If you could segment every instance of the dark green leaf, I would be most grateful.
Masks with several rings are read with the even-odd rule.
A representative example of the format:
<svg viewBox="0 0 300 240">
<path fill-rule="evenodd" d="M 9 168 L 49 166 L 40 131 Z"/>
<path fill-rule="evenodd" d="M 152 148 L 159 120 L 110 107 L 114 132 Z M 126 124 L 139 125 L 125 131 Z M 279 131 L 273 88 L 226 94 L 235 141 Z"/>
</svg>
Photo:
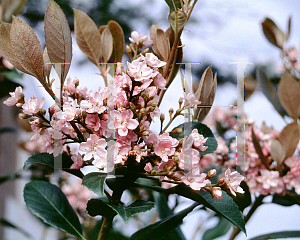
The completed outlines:
<svg viewBox="0 0 300 240">
<path fill-rule="evenodd" d="M 270 239 L 287 238 L 300 238 L 300 231 L 282 231 L 284 232 L 280 232 L 270 233 L 262 235 L 249 239 L 250 240 L 263 240 Z"/>
<path fill-rule="evenodd" d="M 172 215 L 173 215 L 173 213 L 171 209 L 169 208 L 168 203 L 164 195 L 160 193 L 156 192 L 154 192 L 152 193 L 155 200 L 156 204 L 157 211 L 160 218 L 161 219 L 163 219 Z M 179 239 L 178 240 L 186 239 L 185 238 L 179 226 L 174 229 L 173 229 L 167 234 L 169 239 L 175 240 Z"/>
<path fill-rule="evenodd" d="M 108 199 L 103 197 L 100 198 L 92 199 L 91 199 L 88 201 L 87 206 L 87 210 L 89 215 L 94 217 L 100 215 L 100 216 L 109 217 L 115 216 L 117 214 L 108 204 Z"/>
<path fill-rule="evenodd" d="M 257 69 L 256 76 L 260 84 L 262 91 L 266 97 L 274 107 L 279 114 L 283 117 L 286 114 L 281 104 L 278 96 L 275 89 L 263 69 Z"/>
<path fill-rule="evenodd" d="M 23 169 L 26 169 L 28 164 L 36 163 L 38 164 L 42 164 L 50 167 L 54 169 L 54 158 L 52 154 L 44 153 L 38 153 L 33 155 L 26 160 L 24 164 Z M 83 178 L 84 176 L 82 172 L 78 169 L 70 169 L 70 167 L 73 163 L 72 159 L 68 156 L 64 154 L 62 156 L 62 171 L 63 170 L 76 176 L 80 178 Z M 58 158 L 61 157 L 61 156 L 56 157 Z"/>
<path fill-rule="evenodd" d="M 23 229 L 6 220 L 2 218 L 0 220 L 0 224 L 7 227 L 13 228 L 18 231 L 26 237 L 30 239 L 34 239 L 30 234 Z"/>
<path fill-rule="evenodd" d="M 243 180 L 240 185 L 244 191 L 244 193 L 243 194 L 239 193 L 235 193 L 238 195 L 236 196 L 232 196 L 232 197 L 234 201 L 238 206 L 240 211 L 242 211 L 242 213 L 244 209 L 251 205 L 251 194 L 248 186 Z"/>
<path fill-rule="evenodd" d="M 165 1 L 172 10 L 172 11 L 176 11 L 176 10 L 181 8 L 181 5 L 180 0 L 165 0 Z M 175 4 L 176 9 L 174 9 L 174 5 Z M 173 5 L 173 1 L 174 3 Z"/>
<path fill-rule="evenodd" d="M 18 174 L 11 173 L 9 174 L 8 174 L 4 176 L 0 176 L 0 184 L 1 184 L 9 180 L 13 180 L 18 178 L 21 176 Z"/>
<path fill-rule="evenodd" d="M 100 196 L 103 196 L 104 194 L 104 187 L 106 176 L 107 175 L 99 172 L 93 172 L 84 176 L 83 180 L 82 181 L 82 185 L 87 187 L 89 189 L 95 193 Z"/>
<path fill-rule="evenodd" d="M 168 234 L 171 230 L 175 228 L 182 223 L 183 218 L 195 208 L 195 207 L 199 205 L 197 203 L 175 214 L 163 219 L 162 220 L 150 225 L 146 226 L 146 227 L 141 229 L 135 233 L 130 237 L 130 240 L 151 240 L 156 239 L 156 240 L 164 238 L 164 236 Z"/>
<path fill-rule="evenodd" d="M 27 206 L 32 213 L 36 216 L 40 218 L 45 222 L 54 227 L 62 231 L 64 231 L 81 238 L 81 239 L 85 239 L 82 235 L 82 231 L 80 223 L 77 215 L 71 206 L 61 189 L 54 185 L 48 182 L 44 181 L 33 181 L 26 184 L 24 190 L 24 199 Z"/>
<path fill-rule="evenodd" d="M 276 194 L 273 195 L 272 203 L 278 204 L 284 206 L 291 206 L 295 204 L 300 205 L 300 196 L 296 194 L 297 193 L 291 191 L 287 191 L 285 195 L 283 196 Z"/>
<path fill-rule="evenodd" d="M 149 201 L 141 200 L 137 200 L 135 201 L 126 207 L 120 206 L 122 205 L 117 206 L 110 204 L 108 204 L 111 208 L 115 210 L 121 217 L 126 224 L 132 216 L 139 213 L 148 211 L 152 209 L 155 205 L 155 203 Z"/>
<path fill-rule="evenodd" d="M 224 235 L 228 232 L 232 225 L 228 220 L 222 217 L 218 217 L 219 219 L 219 220 L 215 227 L 211 228 L 206 230 L 203 235 L 202 240 L 211 240 L 215 239 Z"/>
<path fill-rule="evenodd" d="M 213 198 L 209 192 L 200 191 L 196 191 L 187 186 L 183 184 L 180 184 L 175 187 L 168 190 L 172 193 L 175 193 L 193 200 L 209 208 L 224 217 L 231 222 L 242 231 L 246 234 L 245 223 L 242 215 L 237 205 L 229 195 L 224 191 L 222 191 L 223 195 L 222 200 L 217 200 Z"/>
<path fill-rule="evenodd" d="M 204 146 L 208 146 L 208 148 L 204 151 L 202 151 L 198 152 L 202 155 L 213 153 L 217 148 L 217 142 L 212 132 L 209 127 L 208 128 L 205 124 L 198 122 L 190 122 L 182 124 L 181 124 L 174 128 L 173 130 L 177 128 L 182 128 L 182 133 L 178 134 L 172 133 L 169 134 L 174 138 L 180 139 L 185 137 L 184 134 L 184 126 L 188 126 L 189 128 L 191 125 L 191 130 L 196 129 L 194 128 L 198 129 L 198 133 L 202 135 L 203 135 L 204 138 L 208 138 Z"/>
<path fill-rule="evenodd" d="M 0 98 L 2 98 L 8 96 L 9 96 L 9 92 L 14 92 L 16 88 L 16 87 L 21 86 L 21 85 L 5 78 L 4 80 L 0 81 Z M 1 76 L 1 72 L 0 74 Z"/>
<path fill-rule="evenodd" d="M 11 80 L 16 79 L 20 79 L 22 78 L 22 74 L 19 73 L 16 69 L 16 68 L 11 69 L 13 70 L 5 70 L 1 72 L 0 71 L 0 75 L 2 75 L 6 78 Z"/>
<path fill-rule="evenodd" d="M 15 131 L 15 129 L 13 128 L 5 127 L 0 129 L 0 134 L 5 133 L 14 133 Z"/>
<path fill-rule="evenodd" d="M 91 216 L 95 216 L 100 215 L 106 217 L 110 217 L 116 215 L 116 213 L 120 215 L 120 216 L 126 224 L 127 223 L 131 217 L 138 213 L 145 212 L 152 209 L 155 205 L 155 203 L 148 201 L 141 200 L 137 200 L 129 205 L 125 207 L 119 204 L 118 206 L 112 204 L 108 202 L 109 201 L 105 198 L 96 198 L 98 199 L 93 199 L 89 200 L 87 207 L 87 211 Z"/>
</svg>

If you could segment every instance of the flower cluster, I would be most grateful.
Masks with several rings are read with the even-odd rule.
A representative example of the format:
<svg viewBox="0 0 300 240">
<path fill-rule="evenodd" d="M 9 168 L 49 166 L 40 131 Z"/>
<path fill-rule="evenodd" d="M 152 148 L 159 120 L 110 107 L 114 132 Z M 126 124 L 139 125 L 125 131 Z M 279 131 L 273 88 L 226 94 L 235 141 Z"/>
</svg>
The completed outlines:
<svg viewBox="0 0 300 240">
<path fill-rule="evenodd" d="M 79 151 L 75 154 L 68 153 L 73 161 L 70 169 L 79 169 L 88 165 L 92 165 L 105 172 L 110 172 L 116 167 L 128 164 L 128 159 L 133 159 L 142 166 L 145 174 L 156 176 L 159 175 L 162 181 L 182 182 L 196 190 L 207 189 L 217 200 L 223 196 L 218 184 L 213 185 L 209 179 L 214 177 L 203 172 L 204 168 L 200 160 L 200 152 L 207 149 L 206 143 L 207 139 L 198 133 L 198 129 L 193 130 L 190 135 L 180 139 L 173 138 L 168 132 L 162 131 L 159 135 L 149 128 L 152 121 L 156 118 L 161 116 L 160 111 L 157 105 L 159 99 L 158 91 L 165 89 L 166 81 L 159 70 L 167 63 L 159 60 L 153 53 L 146 53 L 138 56 L 134 61 L 128 63 L 126 72 L 118 65 L 113 81 L 114 84 L 107 87 L 100 87 L 95 91 L 80 87 L 78 79 L 67 79 L 63 89 L 62 100 L 63 105 L 60 107 L 56 104 L 49 108 L 49 118 L 46 117 L 46 111 L 43 107 L 45 99 L 39 99 L 33 96 L 25 103 L 22 90 L 19 86 L 4 103 L 9 106 L 16 105 L 24 110 L 20 117 L 29 120 L 34 133 L 31 140 L 43 146 L 43 151 L 56 156 L 66 152 L 66 146 L 76 146 Z M 240 181 L 234 180 L 236 187 L 230 187 L 232 183 L 227 180 L 227 184 L 233 192 L 240 192 L 239 185 Z M 132 41 L 136 43 L 140 37 L 145 44 L 148 40 L 142 36 L 138 37 L 133 32 Z M 185 105 L 176 110 L 179 116 L 184 109 Z M 190 94 L 189 101 L 196 102 L 195 97 Z"/>
</svg>

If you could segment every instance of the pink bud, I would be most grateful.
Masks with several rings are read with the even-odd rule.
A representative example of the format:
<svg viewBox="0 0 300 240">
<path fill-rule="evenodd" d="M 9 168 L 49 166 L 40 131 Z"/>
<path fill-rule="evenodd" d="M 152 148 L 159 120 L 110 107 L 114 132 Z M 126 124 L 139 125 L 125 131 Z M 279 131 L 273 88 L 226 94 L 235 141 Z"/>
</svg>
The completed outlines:
<svg viewBox="0 0 300 240">
<path fill-rule="evenodd" d="M 213 178 L 216 174 L 217 170 L 216 172 L 216 169 L 211 169 L 207 174 L 208 179 L 209 178 Z"/>
<path fill-rule="evenodd" d="M 148 172 L 152 171 L 153 167 L 152 167 L 151 163 L 148 162 L 144 168 L 145 171 Z"/>
<path fill-rule="evenodd" d="M 222 198 L 222 192 L 220 187 L 214 187 L 212 190 L 212 194 L 213 198 L 217 200 L 221 200 Z"/>
</svg>

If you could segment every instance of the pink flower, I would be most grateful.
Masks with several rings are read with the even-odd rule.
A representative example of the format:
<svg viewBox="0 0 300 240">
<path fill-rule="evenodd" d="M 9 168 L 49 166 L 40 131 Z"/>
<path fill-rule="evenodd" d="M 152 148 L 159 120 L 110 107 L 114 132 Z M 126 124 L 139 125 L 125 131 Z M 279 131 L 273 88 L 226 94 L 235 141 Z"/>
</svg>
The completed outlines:
<svg viewBox="0 0 300 240">
<path fill-rule="evenodd" d="M 208 138 L 204 138 L 202 134 L 201 136 L 198 132 L 198 129 L 193 129 L 192 133 L 191 134 L 193 138 L 193 142 L 194 146 L 200 150 L 201 151 L 205 151 L 208 147 L 209 146 L 205 146 L 202 144 L 206 143 L 206 142 Z"/>
<path fill-rule="evenodd" d="M 169 136 L 169 133 L 164 133 L 159 136 L 159 140 L 158 144 L 155 148 L 154 150 L 156 155 L 161 157 L 164 162 L 167 162 L 168 160 L 168 156 L 172 156 L 175 152 L 175 148 L 178 144 L 179 142 L 178 140 Z"/>
<path fill-rule="evenodd" d="M 201 101 L 197 100 L 196 99 L 194 93 L 191 92 L 187 94 L 184 91 L 184 95 L 186 103 L 185 102 L 186 107 L 190 107 L 189 105 L 195 106 L 196 105 L 201 104 Z"/>
<path fill-rule="evenodd" d="M 153 70 L 149 67 L 147 65 L 145 62 L 141 62 L 137 60 L 135 60 L 131 63 L 127 62 L 128 68 L 127 74 L 135 79 L 135 81 L 149 80 L 149 78 L 151 78 L 153 74 Z"/>
<path fill-rule="evenodd" d="M 155 68 L 159 68 L 167 64 L 166 63 L 166 62 L 161 61 L 152 53 L 146 53 L 145 58 L 145 60 L 148 66 Z"/>
<path fill-rule="evenodd" d="M 83 166 L 83 162 L 84 163 L 80 153 L 76 154 L 78 155 L 74 154 L 76 155 L 72 155 L 71 159 L 72 159 L 74 163 L 70 166 L 70 169 L 79 169 Z"/>
<path fill-rule="evenodd" d="M 129 39 L 132 43 L 136 43 L 137 45 L 142 39 L 143 45 L 144 46 L 150 45 L 154 42 L 152 40 L 148 40 L 148 38 L 145 34 L 145 33 L 138 34 L 138 32 L 137 31 L 133 31 L 131 34 L 131 38 L 130 36 Z"/>
<path fill-rule="evenodd" d="M 110 114 L 111 118 L 115 121 L 111 121 L 109 124 L 109 128 L 111 129 L 113 128 L 112 124 L 114 124 L 115 129 L 117 129 L 119 135 L 121 136 L 125 136 L 129 133 L 128 132 L 129 129 L 134 130 L 139 124 L 139 122 L 137 120 L 133 119 L 133 112 L 130 110 L 128 109 L 120 113 L 119 111 L 114 110 L 110 112 Z"/>
<path fill-rule="evenodd" d="M 93 131 L 98 131 L 100 128 L 100 120 L 98 114 L 87 114 L 87 116 L 85 120 L 86 125 L 91 129 L 95 130 Z"/>
<path fill-rule="evenodd" d="M 154 79 L 155 84 L 159 90 L 160 89 L 165 90 L 166 88 L 165 89 L 166 83 L 166 79 L 164 79 L 162 75 L 160 73 L 156 75 Z"/>
<path fill-rule="evenodd" d="M 236 196 L 236 192 L 240 193 L 244 193 L 243 189 L 239 186 L 242 181 L 244 180 L 244 176 L 240 175 L 237 171 L 231 172 L 232 171 L 228 168 L 225 172 L 225 181 L 228 187 L 229 188 L 232 195 Z"/>
<path fill-rule="evenodd" d="M 22 107 L 24 110 L 23 112 L 26 114 L 30 114 L 29 115 L 33 114 L 38 113 L 40 109 L 42 109 L 43 104 L 44 106 L 45 98 L 43 97 L 42 96 L 41 101 L 37 100 L 39 99 L 33 96 L 32 95 L 28 102 L 28 104 L 25 103 Z"/>
<path fill-rule="evenodd" d="M 200 174 L 200 170 L 199 168 L 195 168 L 194 167 L 193 172 L 188 172 L 183 174 L 185 175 L 181 177 L 181 181 L 192 188 L 193 189 L 199 191 L 203 186 L 204 188 L 207 184 L 211 184 L 212 183 L 208 180 L 204 178 L 206 178 L 206 174 L 204 173 Z"/>
<path fill-rule="evenodd" d="M 94 158 L 96 160 L 103 160 L 105 155 L 106 155 L 106 150 L 105 148 L 107 144 L 106 145 L 106 140 L 102 138 L 100 140 L 99 137 L 95 134 L 91 134 L 89 138 L 88 138 L 86 142 L 82 142 L 80 145 L 79 149 L 84 152 L 87 152 L 84 157 L 83 159 L 85 160 L 89 160 L 92 158 Z"/>
<path fill-rule="evenodd" d="M 10 92 L 8 93 L 12 96 L 10 97 L 9 97 L 6 101 L 2 102 L 8 106 L 12 106 L 14 105 L 19 101 L 17 100 L 21 99 L 22 92 L 22 88 L 19 86 L 20 87 L 16 87 L 15 92 Z"/>
<path fill-rule="evenodd" d="M 278 171 L 270 171 L 266 169 L 262 169 L 260 170 L 261 176 L 256 177 L 257 182 L 262 184 L 262 188 L 268 190 L 272 192 L 270 193 L 278 192 L 273 190 L 279 187 L 279 192 L 281 192 L 282 188 L 281 186 L 282 180 Z"/>
</svg>

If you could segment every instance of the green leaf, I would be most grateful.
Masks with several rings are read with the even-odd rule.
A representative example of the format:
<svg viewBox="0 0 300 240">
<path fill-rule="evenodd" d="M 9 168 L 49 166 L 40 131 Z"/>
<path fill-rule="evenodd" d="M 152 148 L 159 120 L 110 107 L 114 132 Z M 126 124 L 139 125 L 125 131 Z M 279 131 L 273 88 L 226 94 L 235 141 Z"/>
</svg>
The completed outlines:
<svg viewBox="0 0 300 240">
<path fill-rule="evenodd" d="M 0 98 L 2 98 L 8 96 L 9 96 L 9 92 L 14 92 L 16 88 L 16 87 L 21 86 L 21 85 L 5 78 L 1 81 L 0 82 Z M 1 76 L 1 72 L 0 74 Z"/>
<path fill-rule="evenodd" d="M 224 191 L 222 191 L 223 195 L 222 200 L 217 200 L 213 198 L 209 192 L 200 191 L 196 191 L 187 186 L 183 184 L 179 184 L 175 187 L 168 190 L 172 193 L 175 193 L 193 200 L 209 208 L 224 217 L 231 222 L 242 231 L 246 234 L 245 223 L 242 215 L 237 205 L 229 195 Z"/>
<path fill-rule="evenodd" d="M 300 231 L 284 231 L 282 232 L 278 232 L 270 233 L 262 235 L 249 239 L 250 240 L 263 240 L 270 239 L 287 238 L 300 238 Z"/>
<path fill-rule="evenodd" d="M 291 206 L 295 204 L 300 205 L 300 196 L 296 194 L 297 193 L 291 191 L 287 191 L 285 195 L 283 196 L 276 194 L 273 195 L 272 203 L 273 203 L 284 206 Z"/>
<path fill-rule="evenodd" d="M 164 195 L 160 193 L 156 192 L 152 192 L 154 199 L 155 199 L 157 211 L 160 218 L 160 219 L 164 219 L 165 218 L 173 215 L 173 213 L 171 209 L 169 207 L 166 199 Z M 167 234 L 169 239 L 176 240 L 184 240 L 186 239 L 183 234 L 179 226 L 173 229 Z"/>
<path fill-rule="evenodd" d="M 155 203 L 153 202 L 142 200 L 137 200 L 135 201 L 126 207 L 120 206 L 122 205 L 116 206 L 108 203 L 108 205 L 118 213 L 126 224 L 132 216 L 139 213 L 148 211 L 152 209 L 155 205 Z"/>
<path fill-rule="evenodd" d="M 42 164 L 50 167 L 54 169 L 54 158 L 52 154 L 44 153 L 38 153 L 31 156 L 26 160 L 24 164 L 23 169 L 27 169 L 27 165 L 34 163 L 38 164 Z M 70 169 L 70 167 L 73 163 L 72 159 L 68 156 L 64 154 L 62 156 L 62 170 L 63 170 L 76 176 L 80 178 L 84 178 L 84 174 L 78 169 Z M 60 157 L 59 155 L 58 158 Z"/>
<path fill-rule="evenodd" d="M 80 223 L 77 215 L 71 206 L 61 189 L 54 185 L 48 182 L 44 181 L 33 181 L 26 184 L 24 190 L 24 199 L 27 206 L 32 213 L 36 216 L 40 218 L 45 222 L 61 231 L 67 232 L 80 238 L 85 239 L 82 235 L 82 231 Z"/>
<path fill-rule="evenodd" d="M 236 196 L 232 196 L 232 197 L 234 201 L 238 206 L 240 211 L 244 212 L 243 211 L 244 209 L 251 205 L 252 201 L 251 198 L 251 194 L 248 186 L 243 180 L 240 185 L 244 191 L 244 193 L 243 194 L 239 193 L 236 193 Z"/>
<path fill-rule="evenodd" d="M 102 198 L 93 199 L 89 200 L 87 207 L 87 211 L 91 216 L 95 216 L 100 215 L 106 217 L 110 217 L 116 215 L 115 213 L 119 214 L 125 223 L 127 223 L 131 217 L 138 213 L 145 212 L 152 209 L 155 205 L 155 203 L 149 201 L 141 200 L 137 200 L 129 205 L 125 207 L 119 204 L 118 206 L 112 204 L 108 202 L 107 198 L 106 198 L 100 197 Z"/>
<path fill-rule="evenodd" d="M 180 0 L 165 0 L 165 1 L 171 9 L 173 11 L 174 11 L 181 8 L 181 5 Z M 174 5 L 175 4 L 176 9 L 174 9 Z M 173 5 L 173 1 L 174 3 Z"/>
<path fill-rule="evenodd" d="M 82 181 L 82 185 L 87 187 L 89 189 L 95 193 L 100 196 L 103 196 L 104 194 L 104 186 L 106 178 L 106 174 L 105 174 L 98 172 L 93 172 L 84 176 Z"/>
<path fill-rule="evenodd" d="M 279 114 L 283 117 L 286 113 L 281 104 L 278 96 L 275 89 L 263 69 L 257 69 L 256 76 L 260 84 L 262 91 L 266 97 L 274 107 Z"/>
<path fill-rule="evenodd" d="M 212 240 L 222 236 L 226 234 L 230 229 L 232 225 L 228 220 L 222 217 L 218 217 L 219 219 L 219 220 L 215 227 L 211 228 L 206 230 L 203 235 L 202 240 Z"/>
<path fill-rule="evenodd" d="M 116 215 L 117 214 L 116 211 L 111 208 L 109 204 L 108 206 L 108 199 L 104 197 L 102 197 L 98 198 L 90 199 L 87 204 L 87 210 L 89 215 L 93 217 L 99 215 L 105 217 L 112 217 Z"/>
<path fill-rule="evenodd" d="M 208 146 L 208 148 L 204 151 L 199 151 L 200 154 L 203 155 L 207 154 L 212 153 L 217 149 L 217 142 L 212 132 L 209 127 L 208 128 L 205 124 L 198 122 L 186 122 L 188 123 L 181 124 L 174 128 L 173 130 L 177 128 L 182 128 L 182 133 L 178 134 L 172 133 L 170 133 L 170 137 L 171 136 L 174 138 L 180 139 L 185 137 L 184 134 L 184 126 L 191 126 L 191 130 L 196 129 L 194 128 L 198 129 L 198 133 L 202 135 L 203 135 L 204 138 L 207 138 L 207 140 L 204 146 Z"/>
<path fill-rule="evenodd" d="M 5 133 L 14 133 L 15 131 L 15 129 L 14 128 L 4 127 L 0 129 L 0 134 Z"/>
<path fill-rule="evenodd" d="M 4 176 L 0 176 L 0 184 L 1 184 L 9 180 L 13 180 L 18 178 L 21 176 L 18 174 L 11 173 L 9 174 L 8 174 Z"/>
<path fill-rule="evenodd" d="M 0 224 L 7 227 L 13 228 L 18 231 L 26 237 L 30 239 L 34 239 L 30 234 L 23 229 L 6 220 L 2 218 L 0 220 Z"/>
<path fill-rule="evenodd" d="M 6 78 L 11 80 L 16 79 L 20 79 L 22 78 L 22 74 L 19 73 L 16 69 L 16 68 L 11 69 L 13 70 L 5 70 L 0 72 L 0 74 L 4 76 Z"/>
<path fill-rule="evenodd" d="M 130 237 L 130 240 L 144 240 L 163 239 L 165 235 L 167 235 L 171 230 L 175 228 L 180 224 L 182 223 L 184 217 L 194 209 L 194 208 L 199 205 L 197 203 L 175 214 L 163 219 L 162 220 L 150 225 L 146 226 L 146 227 L 141 229 L 135 233 Z"/>
</svg>

